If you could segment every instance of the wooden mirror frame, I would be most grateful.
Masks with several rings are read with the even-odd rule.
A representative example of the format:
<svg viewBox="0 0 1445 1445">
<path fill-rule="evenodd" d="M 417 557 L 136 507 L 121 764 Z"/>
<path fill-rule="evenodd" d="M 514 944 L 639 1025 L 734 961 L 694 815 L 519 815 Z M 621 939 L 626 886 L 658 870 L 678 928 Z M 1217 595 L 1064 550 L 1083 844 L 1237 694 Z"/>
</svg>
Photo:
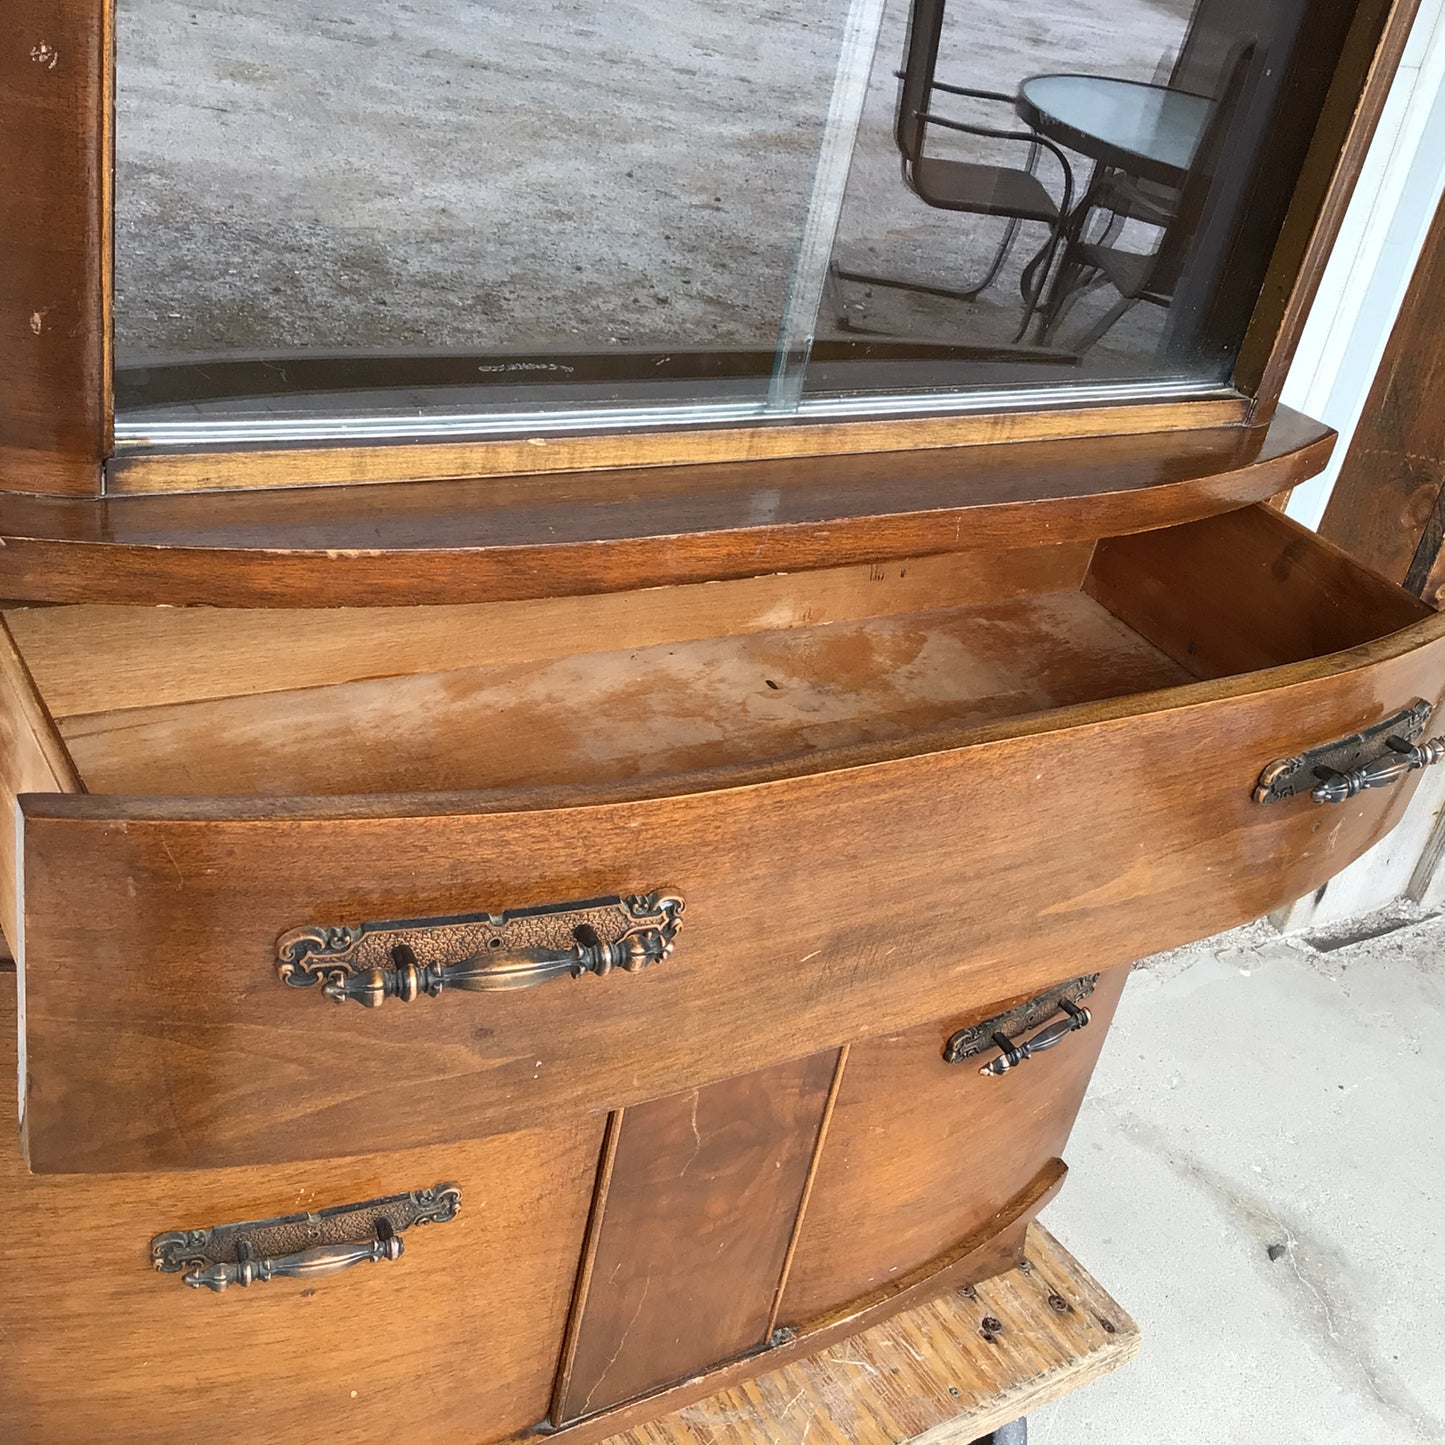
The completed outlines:
<svg viewBox="0 0 1445 1445">
<path fill-rule="evenodd" d="M 1195 400 L 1078 404 L 958 415 L 482 441 L 159 453 L 116 458 L 113 439 L 111 271 L 115 28 L 110 0 L 12 0 L 1 19 L 0 95 L 7 121 L 0 143 L 0 324 L 8 340 L 0 381 L 0 596 L 300 604 L 319 595 L 326 606 L 457 594 L 509 596 L 625 587 L 758 570 L 985 544 L 1010 514 L 1012 535 L 1053 535 L 1031 503 L 1062 516 L 1106 492 L 1157 490 L 1165 474 L 1197 494 L 1194 511 L 1257 500 L 1262 486 L 1287 487 L 1324 463 L 1330 436 L 1291 417 L 1271 428 L 1282 383 L 1410 30 L 1419 0 L 1360 0 L 1228 388 Z M 407 554 L 411 579 L 357 563 L 337 593 L 335 554 L 361 555 L 365 538 L 373 558 Z M 265 579 L 240 583 L 216 570 L 220 558 L 265 557 Z M 434 586 L 416 591 L 423 553 L 439 568 Z M 1180 516 L 1180 505 L 1135 503 L 1142 516 Z M 622 524 L 620 506 L 649 508 L 651 521 Z M 465 552 L 488 561 L 473 572 L 445 561 Z M 1027 461 L 1009 453 L 1022 442 L 1044 448 Z"/>
</svg>

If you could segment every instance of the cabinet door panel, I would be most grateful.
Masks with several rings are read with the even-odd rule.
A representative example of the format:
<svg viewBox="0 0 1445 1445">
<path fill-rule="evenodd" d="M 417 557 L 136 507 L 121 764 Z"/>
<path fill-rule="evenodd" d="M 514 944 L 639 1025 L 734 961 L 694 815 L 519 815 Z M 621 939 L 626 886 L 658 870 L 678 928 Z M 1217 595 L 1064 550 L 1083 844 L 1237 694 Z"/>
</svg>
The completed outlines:
<svg viewBox="0 0 1445 1445">
<path fill-rule="evenodd" d="M 981 1021 L 1011 1006 L 1012 1000 L 935 1024 L 854 1045 L 847 1056 L 779 1315 L 782 1325 L 798 1327 L 928 1263 L 984 1225 L 1063 1151 L 1129 970 L 1120 967 L 1102 976 L 1088 1001 L 1090 1025 L 999 1077 L 981 1076 L 978 1066 L 999 1051 L 956 1064 L 943 1061 L 943 1044 L 955 1030 Z"/>
<path fill-rule="evenodd" d="M 580 1301 L 573 1356 L 559 1395 L 558 1423 L 588 1414 L 763 1344 L 834 1071 L 837 1054 L 828 1052 L 629 1109 L 623 1112 L 585 1299 Z"/>
<path fill-rule="evenodd" d="M 5 1354 L 0 1399 L 0 1440 L 16 1445 L 105 1440 L 121 1445 L 253 1445 L 301 1441 L 362 1445 L 390 1439 L 495 1442 L 545 1418 L 571 1298 L 600 1149 L 601 1119 L 498 1138 L 299 1165 L 113 1176 L 27 1176 L 12 1139 L 0 1154 L 0 1336 Z M 459 1186 L 462 1206 L 454 1219 L 407 1230 L 401 1257 L 315 1278 L 275 1278 L 213 1293 L 151 1269 L 149 1242 L 162 1232 L 276 1218 L 443 1184 Z M 14 1067 L 14 975 L 0 972 L 0 1063 Z"/>
</svg>

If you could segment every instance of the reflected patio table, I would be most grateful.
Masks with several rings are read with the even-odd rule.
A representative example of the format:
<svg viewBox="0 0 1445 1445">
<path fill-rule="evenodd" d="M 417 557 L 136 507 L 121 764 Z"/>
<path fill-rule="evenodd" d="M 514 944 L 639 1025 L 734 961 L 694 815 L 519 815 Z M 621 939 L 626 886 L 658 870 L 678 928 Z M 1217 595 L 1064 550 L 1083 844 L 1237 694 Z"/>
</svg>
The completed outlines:
<svg viewBox="0 0 1445 1445">
<path fill-rule="evenodd" d="M 1104 76 L 1060 73 L 1035 75 L 1021 83 L 1014 108 L 1020 118 L 1038 132 L 1108 168 L 1177 188 L 1183 183 L 1211 111 L 1212 102 L 1205 97 L 1151 83 Z"/>
</svg>

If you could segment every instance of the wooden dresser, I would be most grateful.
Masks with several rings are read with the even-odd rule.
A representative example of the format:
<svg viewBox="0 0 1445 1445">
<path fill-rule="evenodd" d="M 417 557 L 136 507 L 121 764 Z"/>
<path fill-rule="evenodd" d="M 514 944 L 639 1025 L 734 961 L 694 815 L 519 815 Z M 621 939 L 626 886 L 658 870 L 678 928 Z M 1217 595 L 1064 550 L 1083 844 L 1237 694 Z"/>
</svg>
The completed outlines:
<svg viewBox="0 0 1445 1445">
<path fill-rule="evenodd" d="M 1119 316 L 1136 300 L 1083 240 L 1091 209 L 1128 218 L 1127 154 L 1013 285 L 1048 323 L 1028 345 L 817 337 L 849 164 L 874 62 L 851 19 L 837 80 L 818 90 L 833 149 L 796 184 L 811 287 L 791 283 L 779 350 L 654 348 L 411 357 L 406 382 L 427 404 L 384 426 L 390 360 L 247 357 L 118 366 L 111 261 L 114 225 L 114 31 L 102 0 L 16 0 L 0 55 L 0 722 L 0 926 L 17 962 L 0 973 L 0 1055 L 19 1080 L 19 1136 L 0 1152 L 0 1440 L 8 1442 L 594 1442 L 1019 1263 L 1027 1226 L 1063 1183 L 1067 1140 L 1132 963 L 1303 897 L 1381 838 L 1402 815 L 1420 769 L 1444 756 L 1445 619 L 1289 519 L 1272 502 L 1326 465 L 1332 432 L 1279 404 L 1282 383 L 1414 12 L 1409 0 L 1374 0 L 1324 15 L 1263 0 L 1278 33 L 1248 40 L 1214 102 L 1188 95 L 1203 138 L 1147 195 L 1155 227 L 1194 226 L 1177 293 L 1144 288 L 1165 341 L 1139 359 L 1059 341 L 1069 274 L 1113 274 Z M 502 426 L 495 395 L 550 396 L 561 370 L 645 401 L 609 430 L 538 412 Z M 464 424 L 426 410 L 450 386 L 494 408 Z M 324 444 L 309 433 L 356 393 L 369 398 Z M 272 387 L 281 421 L 245 410 Z"/>
<path fill-rule="evenodd" d="M 964 491 L 967 550 L 587 596 L 368 608 L 153 608 L 108 601 L 6 606 L 0 765 L 18 823 L 4 843 L 3 928 L 18 950 L 23 1137 L 0 1176 L 10 1227 L 0 1245 L 0 1317 L 6 1340 L 5 1438 L 514 1439 L 540 1428 L 588 1441 L 1018 1260 L 1026 1226 L 1064 1179 L 1063 1148 L 1132 960 L 1246 920 L 1320 886 L 1399 818 L 1445 678 L 1445 621 L 1258 502 L 1319 462 L 1327 434 L 1284 411 L 1267 429 L 1139 438 L 895 457 L 902 484 Z M 1005 490 L 1016 468 L 1097 489 L 1089 456 L 1116 469 L 1121 499 L 1025 508 L 1047 545 L 1021 545 Z M 335 568 L 343 599 L 377 561 L 355 551 Z M 258 554 L 228 574 L 259 594 L 271 565 Z M 150 587 L 190 562 L 159 546 Z M 717 487 L 765 486 L 768 475 L 734 467 Z"/>
</svg>

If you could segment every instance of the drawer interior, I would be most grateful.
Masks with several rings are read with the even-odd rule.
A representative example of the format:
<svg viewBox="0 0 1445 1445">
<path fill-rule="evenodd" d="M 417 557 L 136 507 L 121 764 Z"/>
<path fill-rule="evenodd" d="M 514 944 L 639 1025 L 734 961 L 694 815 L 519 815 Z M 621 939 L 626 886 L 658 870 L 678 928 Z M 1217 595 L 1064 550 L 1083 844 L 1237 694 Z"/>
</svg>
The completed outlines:
<svg viewBox="0 0 1445 1445">
<path fill-rule="evenodd" d="M 475 606 L 268 612 L 107 607 L 9 608 L 3 615 L 84 788 L 95 793 L 192 796 L 321 795 L 574 785 L 669 777 L 723 767 L 787 762 L 861 744 L 908 744 L 1078 705 L 1301 661 L 1372 641 L 1420 619 L 1427 607 L 1273 511 L 1254 507 L 1178 528 L 1085 544 L 945 555 L 908 562 L 603 596 Z"/>
</svg>

